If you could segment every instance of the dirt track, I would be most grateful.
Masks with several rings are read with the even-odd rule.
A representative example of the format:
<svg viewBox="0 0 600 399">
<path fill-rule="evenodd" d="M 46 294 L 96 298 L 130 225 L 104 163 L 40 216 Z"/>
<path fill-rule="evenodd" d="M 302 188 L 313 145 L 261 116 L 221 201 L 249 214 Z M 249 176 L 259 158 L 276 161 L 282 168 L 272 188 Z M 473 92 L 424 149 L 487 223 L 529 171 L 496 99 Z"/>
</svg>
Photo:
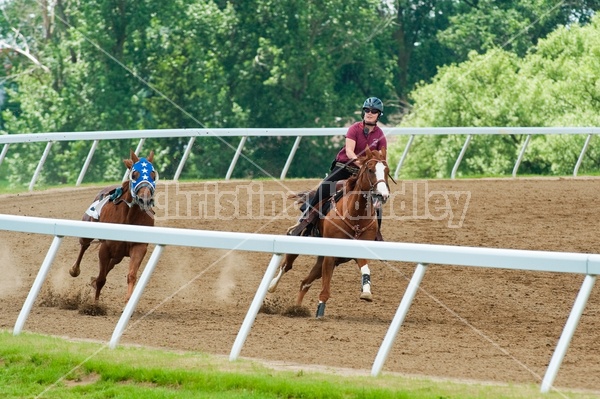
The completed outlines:
<svg viewBox="0 0 600 399">
<path fill-rule="evenodd" d="M 540 384 L 584 277 L 580 275 L 543 273 L 431 265 L 383 370 L 453 378 Z M 539 179 L 407 181 L 392 187 L 394 195 L 385 207 L 384 238 L 391 241 L 591 253 L 599 253 L 597 217 L 600 213 L 599 178 Z M 272 254 L 167 247 L 121 342 L 228 355 Z M 369 370 L 414 270 L 414 264 L 371 261 L 374 303 L 359 301 L 360 282 L 358 269 L 353 261 L 337 268 L 324 321 L 259 313 L 240 356 L 290 362 Z M 297 215 L 293 208 L 274 218 L 292 204 L 284 199 L 287 192 L 305 189 L 317 183 L 313 181 L 243 182 L 185 184 L 159 183 L 156 225 L 182 228 L 282 234 Z M 89 279 L 97 273 L 97 248 L 91 248 L 83 262 L 81 277 L 73 278 L 67 273 L 79 250 L 76 238 L 66 237 L 63 242 L 43 290 L 25 326 L 24 330 L 71 337 L 109 341 L 124 304 L 126 260 L 112 271 L 100 298 L 108 311 L 106 316 L 89 316 L 55 306 L 37 306 L 61 298 L 90 294 Z M 11 330 L 53 237 L 0 231 L 0 301 L 0 328 Z M 600 296 L 595 287 L 555 382 L 557 386 L 600 390 L 600 343 L 599 336 Z M 0 196 L 0 213 L 79 220 L 100 187 L 94 187 Z M 314 260 L 301 256 L 294 269 L 284 277 L 276 293 L 266 299 L 272 309 L 281 310 L 292 303 L 301 280 Z M 306 295 L 305 304 L 314 315 L 320 283 Z M 448 197 L 451 210 L 443 208 Z"/>
</svg>

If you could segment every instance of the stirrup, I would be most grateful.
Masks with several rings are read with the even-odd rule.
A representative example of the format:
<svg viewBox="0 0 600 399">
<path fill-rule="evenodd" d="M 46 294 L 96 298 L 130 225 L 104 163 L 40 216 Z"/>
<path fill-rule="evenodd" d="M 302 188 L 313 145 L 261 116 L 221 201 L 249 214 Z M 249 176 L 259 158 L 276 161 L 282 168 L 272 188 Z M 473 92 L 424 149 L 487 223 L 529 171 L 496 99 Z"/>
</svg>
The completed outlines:
<svg viewBox="0 0 600 399">
<path fill-rule="evenodd" d="M 299 235 L 302 230 L 301 228 L 302 222 L 300 221 L 288 228 L 286 235 L 295 236 Z"/>
<path fill-rule="evenodd" d="M 295 236 L 299 236 L 310 223 L 308 216 L 307 218 L 303 218 L 299 219 L 297 223 L 287 229 L 286 235 Z"/>
</svg>

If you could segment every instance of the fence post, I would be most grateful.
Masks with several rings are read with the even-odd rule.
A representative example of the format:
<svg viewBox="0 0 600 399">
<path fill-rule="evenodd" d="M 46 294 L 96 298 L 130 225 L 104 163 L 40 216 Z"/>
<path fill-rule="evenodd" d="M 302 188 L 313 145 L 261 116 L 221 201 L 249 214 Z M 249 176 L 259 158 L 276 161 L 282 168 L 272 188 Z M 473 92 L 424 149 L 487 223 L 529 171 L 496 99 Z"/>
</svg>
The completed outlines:
<svg viewBox="0 0 600 399">
<path fill-rule="evenodd" d="M 409 139 L 407 143 L 403 153 L 396 168 L 394 175 L 394 179 L 398 178 L 399 171 L 405 160 L 407 156 L 409 150 L 411 146 L 414 139 L 415 135 L 410 135 Z"/>
<path fill-rule="evenodd" d="M 243 136 L 237 148 L 233 158 L 226 175 L 225 180 L 230 180 L 232 174 L 235 166 L 238 160 L 242 150 L 244 146 L 248 136 Z"/>
<path fill-rule="evenodd" d="M 513 169 L 512 176 L 513 178 L 516 177 L 517 171 L 524 156 L 524 154 L 529 143 L 531 136 L 532 135 L 527 135 L 526 140 L 523 145 L 520 152 L 517 160 Z"/>
<path fill-rule="evenodd" d="M 86 173 L 89 166 L 94 153 L 98 145 L 99 141 L 97 138 L 96 140 L 94 140 L 87 157 L 83 167 L 76 183 L 76 186 L 80 186 Z"/>
<path fill-rule="evenodd" d="M 464 155 L 471 140 L 472 136 L 473 135 L 469 134 L 466 139 L 465 142 L 457 159 L 451 173 L 451 179 L 455 179 L 456 174 L 461 161 Z"/>
<path fill-rule="evenodd" d="M 142 273 L 140 278 L 135 287 L 131 297 L 127 303 L 121 316 L 116 326 L 108 346 L 112 349 L 116 348 L 121 337 L 134 311 L 156 265 L 157 264 L 163 249 L 165 245 L 157 245 L 154 250 L 149 260 Z"/>
<path fill-rule="evenodd" d="M 59 236 L 55 236 L 46 256 L 29 293 L 22 309 L 18 317 L 13 331 L 13 335 L 17 336 L 21 332 L 33 305 L 46 278 L 53 261 L 60 245 L 63 237 Z"/>
<path fill-rule="evenodd" d="M 419 263 L 407 288 L 403 297 L 382 344 L 378 352 L 372 368 L 371 375 L 376 376 L 380 373 L 384 363 L 390 351 L 399 330 L 406 316 L 414 298 L 428 266 L 420 263 Z"/>
<path fill-rule="evenodd" d="M 31 181 L 29 185 L 29 191 L 33 191 L 33 188 L 41 172 L 41 170 L 44 164 L 51 149 L 53 142 L 49 141 L 47 144 L 42 156 L 35 171 Z"/>
<path fill-rule="evenodd" d="M 2 151 L 0 154 L 0 165 L 1 165 L 6 156 L 7 153 L 10 145 L 11 144 L 8 143 L 4 144 Z"/>
<path fill-rule="evenodd" d="M 296 152 L 302 137 L 303 136 L 297 136 L 294 143 L 289 155 L 286 161 L 286 163 L 284 167 L 280 176 L 280 180 L 284 180 L 295 155 Z"/>
<path fill-rule="evenodd" d="M 578 170 L 581 165 L 582 162 L 592 136 L 592 134 L 588 134 L 581 152 L 573 172 L 573 177 L 577 176 Z"/>
<path fill-rule="evenodd" d="M 274 254 L 269 264 L 257 291 L 234 342 L 230 355 L 230 361 L 233 361 L 237 359 L 239 355 L 259 310 L 266 296 L 269 285 L 275 274 L 275 272 L 283 256 L 282 254 Z"/>
<path fill-rule="evenodd" d="M 556 347 L 541 385 L 541 393 L 547 393 L 551 387 L 568 348 L 586 304 L 596 279 L 596 275 L 586 275 L 569 316 L 558 343 Z"/>
<path fill-rule="evenodd" d="M 177 169 L 174 177 L 173 178 L 174 182 L 178 180 L 182 172 L 183 167 L 189 156 L 191 152 L 191 150 L 195 141 L 196 136 L 192 136 L 189 141 Z"/>
</svg>

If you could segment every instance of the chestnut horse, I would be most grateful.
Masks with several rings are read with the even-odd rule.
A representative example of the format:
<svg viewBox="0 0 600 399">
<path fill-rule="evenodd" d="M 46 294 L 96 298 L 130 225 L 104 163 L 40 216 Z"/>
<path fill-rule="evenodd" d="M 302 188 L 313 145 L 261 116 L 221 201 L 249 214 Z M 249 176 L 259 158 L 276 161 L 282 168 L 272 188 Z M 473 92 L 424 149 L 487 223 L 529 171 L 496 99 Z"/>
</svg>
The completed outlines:
<svg viewBox="0 0 600 399">
<path fill-rule="evenodd" d="M 100 191 L 91 207 L 85 213 L 82 220 L 86 221 L 149 226 L 154 226 L 154 213 L 152 209 L 154 205 L 154 195 L 158 174 L 152 164 L 154 156 L 153 152 L 146 158 L 139 158 L 132 150 L 129 158 L 123 161 L 128 170 L 128 179 L 121 185 L 107 187 Z M 91 284 L 95 291 L 95 302 L 99 300 L 101 290 L 105 284 L 108 273 L 126 256 L 130 258 L 127 280 L 128 287 L 126 301 L 131 297 L 137 278 L 138 271 L 147 251 L 148 244 L 113 240 L 101 240 L 99 251 L 99 272 L 97 278 L 92 278 Z M 71 276 L 76 277 L 80 275 L 80 264 L 84 254 L 94 239 L 88 238 L 79 238 L 81 248 L 77 259 L 69 271 Z"/>
<path fill-rule="evenodd" d="M 357 175 L 350 177 L 346 182 L 344 195 L 334 204 L 324 217 L 316 222 L 316 227 L 323 237 L 332 238 L 347 238 L 359 240 L 375 240 L 379 228 L 376 216 L 376 212 L 389 197 L 388 173 L 389 169 L 386 160 L 386 149 L 380 151 L 367 149 L 365 156 L 361 158 L 362 165 Z M 324 317 L 325 305 L 330 296 L 330 286 L 334 267 L 350 259 L 319 256 L 308 276 L 301 282 L 296 305 L 301 306 L 304 296 L 315 280 L 322 278 L 322 289 L 319 295 L 319 302 L 316 314 L 317 320 Z M 355 259 L 362 274 L 362 288 L 360 299 L 367 301 L 372 301 L 370 274 L 367 259 Z M 295 260 L 300 255 L 294 254 L 286 254 L 278 273 L 269 286 L 269 292 L 274 292 L 283 274 L 291 269 Z"/>
</svg>

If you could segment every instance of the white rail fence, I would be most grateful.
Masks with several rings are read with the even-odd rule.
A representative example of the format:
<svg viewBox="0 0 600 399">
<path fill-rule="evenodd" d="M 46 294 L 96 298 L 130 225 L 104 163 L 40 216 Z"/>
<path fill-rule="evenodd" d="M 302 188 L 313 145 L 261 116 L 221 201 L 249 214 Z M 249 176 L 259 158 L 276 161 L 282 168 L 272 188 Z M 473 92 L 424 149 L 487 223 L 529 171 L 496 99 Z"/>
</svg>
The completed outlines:
<svg viewBox="0 0 600 399">
<path fill-rule="evenodd" d="M 235 128 L 233 129 L 168 129 L 84 132 L 46 133 L 0 135 L 0 143 L 3 147 L 0 153 L 0 166 L 5 158 L 11 144 L 22 143 L 47 142 L 46 147 L 41 156 L 29 186 L 29 191 L 33 189 L 54 142 L 61 141 L 93 141 L 91 148 L 79 174 L 76 186 L 81 184 L 100 141 L 115 139 L 140 139 L 135 152 L 139 154 L 146 139 L 190 137 L 172 180 L 178 180 L 197 138 L 208 137 L 242 137 L 234 154 L 225 178 L 229 180 L 246 143 L 247 137 L 258 137 L 277 136 L 296 137 L 280 176 L 281 181 L 286 176 L 303 136 L 326 136 L 345 135 L 347 128 L 309 128 L 253 129 Z M 600 128 L 596 127 L 478 127 L 418 128 L 387 128 L 383 130 L 387 136 L 404 135 L 409 137 L 403 153 L 395 168 L 394 177 L 397 178 L 400 170 L 408 154 L 415 137 L 419 135 L 466 135 L 465 141 L 452 169 L 451 178 L 455 178 L 460 164 L 473 137 L 477 135 L 527 135 L 526 139 L 521 148 L 511 176 L 515 177 L 523 159 L 532 135 L 569 134 L 586 135 L 586 139 L 572 174 L 576 176 L 592 137 L 600 133 Z"/>
<path fill-rule="evenodd" d="M 126 236 L 135 242 L 144 242 L 156 245 L 119 320 L 109 343 L 110 348 L 116 347 L 139 300 L 160 258 L 164 247 L 168 245 L 265 252 L 273 255 L 254 297 L 231 350 L 230 361 L 236 361 L 267 293 L 269 283 L 274 276 L 283 254 L 290 253 L 305 255 L 329 255 L 349 258 L 362 257 L 380 260 L 414 262 L 416 268 L 373 363 L 371 374 L 376 377 L 381 371 L 429 264 L 512 269 L 532 271 L 581 274 L 585 277 L 551 359 L 541 385 L 541 393 L 549 392 L 567 350 L 600 270 L 600 254 L 589 254 L 483 248 L 384 242 L 369 242 L 350 240 L 239 233 L 109 224 L 0 214 L 0 230 L 50 235 L 54 238 L 15 324 L 13 335 L 20 334 L 54 259 L 64 236 L 110 239 Z"/>
</svg>

